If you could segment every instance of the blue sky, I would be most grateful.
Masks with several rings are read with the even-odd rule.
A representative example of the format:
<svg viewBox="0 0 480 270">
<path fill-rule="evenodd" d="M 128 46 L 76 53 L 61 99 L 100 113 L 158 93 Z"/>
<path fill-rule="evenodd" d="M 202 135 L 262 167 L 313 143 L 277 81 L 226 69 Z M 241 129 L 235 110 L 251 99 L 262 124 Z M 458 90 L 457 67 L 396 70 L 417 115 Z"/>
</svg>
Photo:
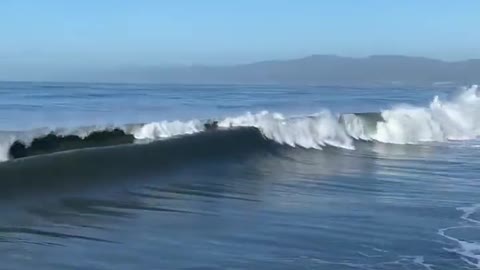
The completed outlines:
<svg viewBox="0 0 480 270">
<path fill-rule="evenodd" d="M 100 67 L 104 68 L 130 66 L 186 64 L 218 64 L 243 63 L 257 60 L 291 58 L 314 54 L 335 54 L 347 56 L 364 56 L 374 54 L 400 54 L 432 57 L 450 60 L 470 58 L 480 58 L 480 14 L 480 1 L 408 0 L 397 1 L 369 0 L 333 0 L 329 1 L 313 0 L 146 0 L 84 0 L 78 1 L 56 0 L 0 0 L 0 62 L 3 67 L 12 70 L 39 67 L 46 69 Z"/>
</svg>

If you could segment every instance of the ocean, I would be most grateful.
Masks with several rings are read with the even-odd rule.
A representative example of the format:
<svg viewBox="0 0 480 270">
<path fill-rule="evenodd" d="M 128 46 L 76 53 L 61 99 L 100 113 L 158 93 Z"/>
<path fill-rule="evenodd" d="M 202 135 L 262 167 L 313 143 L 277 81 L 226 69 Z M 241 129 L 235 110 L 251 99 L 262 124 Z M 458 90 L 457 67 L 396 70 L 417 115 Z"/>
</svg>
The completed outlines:
<svg viewBox="0 0 480 270">
<path fill-rule="evenodd" d="M 480 101 L 480 89 L 476 86 L 455 87 L 446 85 L 415 87 L 398 85 L 362 87 L 251 85 L 186 85 L 2 82 L 0 88 L 0 269 L 116 269 L 447 269 L 480 269 Z"/>
</svg>

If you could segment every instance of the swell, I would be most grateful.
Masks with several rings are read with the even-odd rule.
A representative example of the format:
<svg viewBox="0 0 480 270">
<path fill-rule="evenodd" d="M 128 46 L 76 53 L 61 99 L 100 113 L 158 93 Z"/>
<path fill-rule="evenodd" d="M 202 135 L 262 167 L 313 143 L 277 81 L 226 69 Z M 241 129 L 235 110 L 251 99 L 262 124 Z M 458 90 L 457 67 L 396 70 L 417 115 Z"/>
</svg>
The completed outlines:
<svg viewBox="0 0 480 270">
<path fill-rule="evenodd" d="M 130 176 L 135 177 L 152 174 L 157 175 L 159 170 L 165 171 L 197 161 L 204 161 L 221 158 L 232 158 L 242 155 L 268 151 L 274 144 L 270 141 L 265 139 L 258 129 L 254 128 L 245 127 L 226 130 L 216 130 L 193 135 L 180 136 L 166 140 L 155 141 L 147 144 L 128 144 L 61 152 L 12 160 L 0 164 L 0 189 L 1 197 L 15 196 L 30 190 L 44 189 L 50 191 L 54 188 L 72 187 L 90 182 L 105 181 L 109 179 L 125 179 Z"/>
</svg>

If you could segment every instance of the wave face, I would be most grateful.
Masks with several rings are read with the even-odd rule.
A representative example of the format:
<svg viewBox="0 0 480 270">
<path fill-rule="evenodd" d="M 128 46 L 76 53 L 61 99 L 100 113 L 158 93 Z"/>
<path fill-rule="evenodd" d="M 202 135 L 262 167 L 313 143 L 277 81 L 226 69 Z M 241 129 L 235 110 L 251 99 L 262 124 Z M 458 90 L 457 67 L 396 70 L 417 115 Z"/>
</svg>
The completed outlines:
<svg viewBox="0 0 480 270">
<path fill-rule="evenodd" d="M 437 95 L 427 107 L 417 107 L 406 105 L 397 105 L 381 112 L 365 113 L 355 113 L 336 115 L 326 110 L 311 115 L 291 117 L 265 111 L 255 114 L 251 113 L 217 120 L 165 121 L 142 124 L 133 124 L 115 127 L 91 127 L 72 130 L 39 130 L 28 132 L 0 132 L 0 161 L 67 150 L 125 144 L 150 142 L 179 136 L 196 134 L 218 129 L 229 129 L 237 127 L 250 127 L 258 129 L 264 138 L 283 145 L 306 148 L 321 149 L 326 146 L 339 147 L 354 150 L 356 140 L 373 141 L 397 144 L 416 144 L 426 142 L 443 142 L 451 140 L 470 140 L 480 136 L 480 106 L 479 87 L 475 85 L 464 89 L 456 96 L 448 100 L 441 100 Z"/>
<path fill-rule="evenodd" d="M 126 134 L 123 130 L 117 129 L 110 130 L 95 131 L 82 138 L 76 135 L 59 135 L 51 133 L 42 137 L 36 138 L 28 145 L 18 141 L 16 141 L 9 147 L 9 156 L 13 158 L 19 158 L 55 152 L 67 151 L 68 150 L 85 148 L 107 146 L 132 143 L 134 139 L 133 135 Z"/>
<path fill-rule="evenodd" d="M 267 152 L 273 142 L 264 139 L 258 129 L 246 127 L 223 130 L 217 130 L 210 132 L 203 132 L 193 136 L 181 136 L 165 140 L 159 140 L 146 144 L 124 144 L 113 147 L 96 147 L 88 150 L 66 151 L 51 155 L 38 156 L 0 163 L 0 171 L 2 178 L 0 182 L 0 199 L 12 194 L 18 195 L 29 190 L 49 189 L 66 185 L 83 185 L 87 181 L 97 182 L 103 179 L 116 179 L 127 178 L 131 175 L 138 176 L 139 172 L 142 174 L 155 173 L 161 168 L 167 170 L 193 161 L 215 159 L 253 153 L 257 151 Z"/>
</svg>

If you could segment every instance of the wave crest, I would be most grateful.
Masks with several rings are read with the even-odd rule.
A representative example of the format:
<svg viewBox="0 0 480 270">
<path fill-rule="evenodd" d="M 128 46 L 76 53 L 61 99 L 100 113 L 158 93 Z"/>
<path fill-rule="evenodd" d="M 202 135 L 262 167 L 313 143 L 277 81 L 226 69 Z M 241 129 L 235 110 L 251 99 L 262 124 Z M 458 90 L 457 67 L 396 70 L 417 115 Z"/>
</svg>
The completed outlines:
<svg viewBox="0 0 480 270">
<path fill-rule="evenodd" d="M 200 120 L 193 120 L 185 122 L 177 121 L 168 122 L 170 121 L 155 122 L 146 124 L 133 129 L 132 133 L 136 140 L 151 140 L 162 139 L 180 135 L 192 134 L 200 132 L 204 130 L 204 126 Z"/>
<path fill-rule="evenodd" d="M 121 131 L 126 136 L 132 136 L 134 140 L 114 140 L 115 144 L 146 142 L 165 139 L 182 135 L 194 134 L 217 129 L 228 129 L 236 127 L 252 127 L 258 129 L 265 138 L 280 144 L 297 147 L 321 149 L 327 145 L 349 149 L 355 149 L 354 144 L 356 140 L 375 141 L 384 143 L 405 144 L 415 144 L 425 142 L 441 142 L 451 140 L 465 140 L 474 139 L 480 136 L 480 106 L 479 87 L 475 85 L 465 89 L 452 99 L 442 101 L 437 95 L 427 107 L 417 107 L 406 105 L 398 105 L 390 109 L 379 112 L 369 113 L 356 113 L 337 115 L 325 110 L 313 115 L 290 117 L 277 113 L 271 113 L 264 111 L 254 114 L 248 113 L 234 117 L 228 117 L 218 120 L 212 120 L 204 121 L 196 119 L 184 122 L 180 121 L 165 121 L 142 124 L 134 124 L 117 127 L 96 127 L 80 128 L 73 130 L 38 130 L 24 133 L 18 132 L 14 133 L 0 132 L 0 160 L 4 161 L 12 157 L 11 153 L 12 145 L 21 144 L 28 149 L 35 141 L 48 142 L 49 138 L 60 142 L 60 146 L 56 145 L 40 152 L 44 153 L 61 151 L 65 150 L 110 145 L 115 131 Z M 95 133 L 105 133 L 105 139 L 98 144 L 88 139 Z"/>
<path fill-rule="evenodd" d="M 353 149 L 353 139 L 347 134 L 345 129 L 338 123 L 338 118 L 327 111 L 324 111 L 315 115 L 305 117 L 287 118 L 278 113 L 270 113 L 264 111 L 257 114 L 248 113 L 242 116 L 225 119 L 219 122 L 219 127 L 231 127 L 246 126 L 255 127 L 259 129 L 265 137 L 278 143 L 288 145 L 293 147 L 298 146 L 308 148 L 321 149 L 323 146 L 328 145 L 345 148 Z"/>
<path fill-rule="evenodd" d="M 436 95 L 428 107 L 398 106 L 390 110 L 385 110 L 381 114 L 384 121 L 377 122 L 376 132 L 370 138 L 374 140 L 387 143 L 408 144 L 413 144 L 423 142 L 441 142 L 451 140 L 468 140 L 477 138 L 480 134 L 480 98 L 478 94 L 479 87 L 476 85 L 464 90 L 450 101 L 443 101 Z"/>
</svg>

